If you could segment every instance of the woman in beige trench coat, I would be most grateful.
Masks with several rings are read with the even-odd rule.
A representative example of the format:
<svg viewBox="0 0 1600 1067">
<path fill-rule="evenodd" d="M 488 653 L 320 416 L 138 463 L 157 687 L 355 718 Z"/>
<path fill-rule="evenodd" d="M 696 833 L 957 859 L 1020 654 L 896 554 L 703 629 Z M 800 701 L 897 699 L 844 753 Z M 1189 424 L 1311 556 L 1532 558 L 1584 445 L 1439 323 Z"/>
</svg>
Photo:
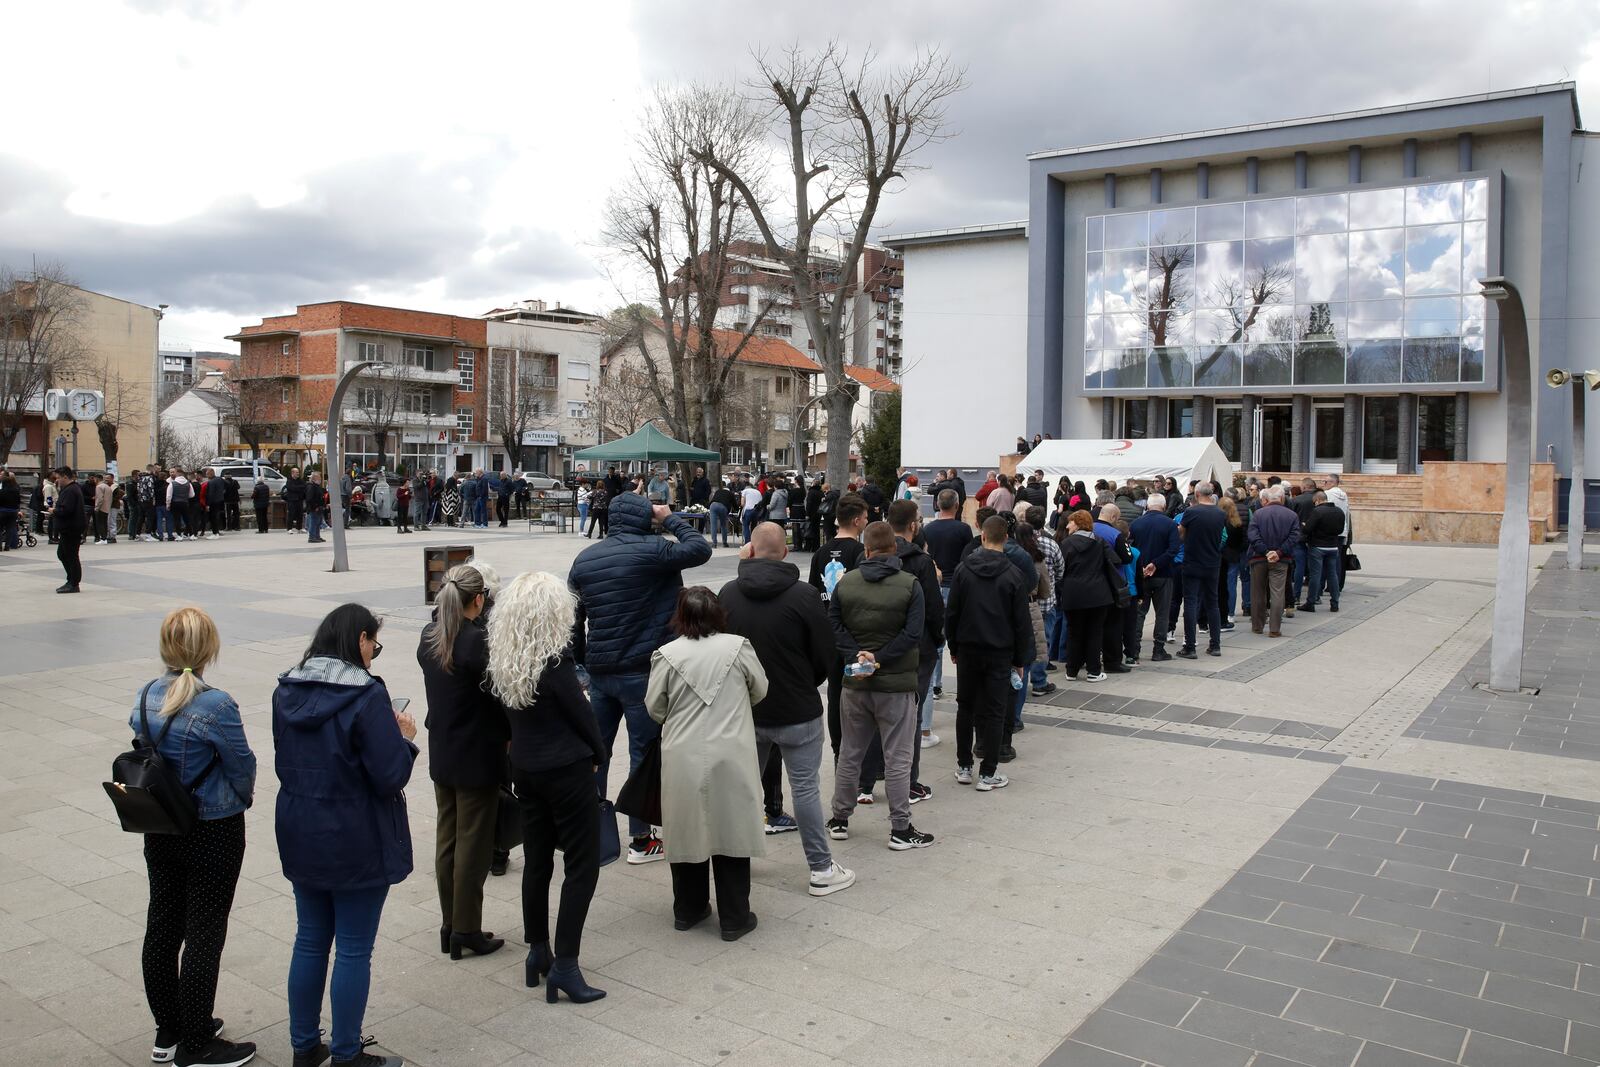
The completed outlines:
<svg viewBox="0 0 1600 1067">
<path fill-rule="evenodd" d="M 751 708 L 767 694 L 768 681 L 751 644 L 741 636 L 723 633 L 727 618 L 716 595 L 703 586 L 682 589 L 671 625 L 678 638 L 654 653 L 645 704 L 650 716 L 661 725 L 661 797 L 663 838 L 672 874 L 675 928 L 684 932 L 710 916 L 710 879 L 714 870 L 721 937 L 733 942 L 755 928 L 757 920 L 749 908 L 750 857 L 762 855 L 764 838 L 762 794 Z"/>
</svg>

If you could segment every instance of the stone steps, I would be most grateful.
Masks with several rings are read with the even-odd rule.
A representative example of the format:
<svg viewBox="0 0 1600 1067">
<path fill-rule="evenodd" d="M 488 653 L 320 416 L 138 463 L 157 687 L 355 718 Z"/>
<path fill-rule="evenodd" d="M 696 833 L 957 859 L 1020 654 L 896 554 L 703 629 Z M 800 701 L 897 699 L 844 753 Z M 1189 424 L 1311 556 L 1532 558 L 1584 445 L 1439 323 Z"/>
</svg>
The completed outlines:
<svg viewBox="0 0 1600 1067">
<path fill-rule="evenodd" d="M 1420 510 L 1423 504 L 1422 475 L 1340 474 L 1340 483 L 1348 495 L 1353 509 L 1373 508 L 1401 510 Z M 1269 472 L 1246 473 L 1244 477 L 1255 477 L 1263 481 L 1270 475 L 1276 475 L 1288 483 L 1297 483 L 1309 474 L 1304 472 Z M 1320 485 L 1325 481 L 1326 475 L 1310 474 Z"/>
</svg>

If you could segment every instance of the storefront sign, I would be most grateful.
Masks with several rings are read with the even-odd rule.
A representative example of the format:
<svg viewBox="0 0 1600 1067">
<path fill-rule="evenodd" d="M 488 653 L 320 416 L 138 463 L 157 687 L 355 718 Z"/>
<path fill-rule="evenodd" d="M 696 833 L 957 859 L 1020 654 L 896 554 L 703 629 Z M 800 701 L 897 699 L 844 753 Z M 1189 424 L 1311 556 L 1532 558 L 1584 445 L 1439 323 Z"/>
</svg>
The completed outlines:
<svg viewBox="0 0 1600 1067">
<path fill-rule="evenodd" d="M 539 430 L 523 431 L 521 442 L 524 446 L 555 446 L 559 444 L 559 435 L 557 431 Z"/>
<path fill-rule="evenodd" d="M 422 444 L 441 445 L 451 443 L 451 432 L 447 427 L 434 430 L 414 431 L 404 431 L 402 437 L 403 442 L 409 444 Z"/>
</svg>

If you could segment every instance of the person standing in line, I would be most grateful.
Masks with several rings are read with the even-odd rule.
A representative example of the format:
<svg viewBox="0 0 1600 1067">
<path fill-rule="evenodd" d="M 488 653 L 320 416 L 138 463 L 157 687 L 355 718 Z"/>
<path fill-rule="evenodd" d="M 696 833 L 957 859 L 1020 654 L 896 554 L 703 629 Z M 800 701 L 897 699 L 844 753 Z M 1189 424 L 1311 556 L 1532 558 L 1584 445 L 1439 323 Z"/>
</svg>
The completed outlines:
<svg viewBox="0 0 1600 1067">
<path fill-rule="evenodd" d="M 584 533 L 587 540 L 592 532 L 597 532 L 602 540 L 607 536 L 609 525 L 609 507 L 611 496 L 609 489 L 602 483 L 596 485 L 591 495 L 590 502 L 591 528 Z"/>
<path fill-rule="evenodd" d="M 826 607 L 840 579 L 858 566 L 864 554 L 859 537 L 867 524 L 867 504 L 858 494 L 848 493 L 838 497 L 835 514 L 836 522 L 835 534 L 812 556 L 809 568 L 809 584 L 818 591 Z M 831 747 L 836 768 L 842 734 L 841 717 L 844 659 L 837 655 L 828 676 L 827 723 Z M 873 784 L 867 781 L 865 791 L 870 796 Z"/>
<path fill-rule="evenodd" d="M 1239 581 L 1243 575 L 1246 598 L 1246 612 L 1248 612 L 1248 572 L 1245 556 L 1247 545 L 1247 528 L 1252 512 L 1240 501 L 1244 494 L 1241 490 L 1231 487 L 1218 498 L 1227 523 L 1221 570 L 1222 583 L 1219 594 L 1219 604 L 1223 617 L 1223 631 L 1227 632 L 1235 629 L 1237 608 L 1239 601 Z"/>
<path fill-rule="evenodd" d="M 394 516 L 397 533 L 403 534 L 411 531 L 413 508 L 412 482 L 408 479 L 402 479 L 395 489 L 395 495 Z"/>
<path fill-rule="evenodd" d="M 1299 611 L 1316 612 L 1322 589 L 1326 583 L 1330 598 L 1330 611 L 1338 613 L 1341 580 L 1340 569 L 1340 550 L 1346 521 L 1343 511 L 1329 499 L 1325 491 L 1317 490 L 1313 495 L 1315 505 L 1303 526 L 1302 533 L 1307 545 L 1309 580 L 1304 602 L 1299 605 Z"/>
<path fill-rule="evenodd" d="M 57 539 L 57 555 L 65 574 L 65 582 L 55 591 L 59 594 L 74 594 L 80 591 L 82 572 L 79 556 L 85 527 L 84 520 L 83 494 L 71 467 L 63 465 L 55 469 L 52 479 L 57 489 L 53 505 L 47 510 L 53 521 L 53 529 Z"/>
<path fill-rule="evenodd" d="M 281 494 L 286 504 L 286 532 L 292 533 L 304 530 L 304 523 L 307 493 L 307 481 L 301 474 L 300 468 L 296 467 L 291 469 Z"/>
<path fill-rule="evenodd" d="M 1301 532 L 1298 516 L 1283 505 L 1284 490 L 1281 485 L 1272 485 L 1260 494 L 1264 504 L 1256 513 L 1247 530 L 1252 589 L 1251 600 L 1252 633 L 1260 634 L 1270 621 L 1269 637 L 1281 637 L 1281 621 L 1284 612 L 1288 569 L 1294 547 L 1300 540 Z"/>
<path fill-rule="evenodd" d="M 606 745 L 611 746 L 622 723 L 628 723 L 630 772 L 639 765 L 649 742 L 659 736 L 659 727 L 644 706 L 652 654 L 670 640 L 669 624 L 676 610 L 683 571 L 703 565 L 712 555 L 712 545 L 684 519 L 673 515 L 666 505 L 651 505 L 641 494 L 625 493 L 609 501 L 610 531 L 598 544 L 585 548 L 572 563 L 568 581 L 579 600 L 575 633 L 575 658 L 587 670 L 594 710 Z M 628 863 L 641 864 L 665 859 L 662 843 L 646 822 L 630 816 Z M 605 796 L 608 767 L 603 763 L 596 773 L 596 788 Z M 674 540 L 652 532 L 657 522 Z"/>
<path fill-rule="evenodd" d="M 587 535 L 590 506 L 591 491 L 588 483 L 584 481 L 578 481 L 574 494 L 574 501 L 577 514 L 577 523 L 576 532 Z"/>
<path fill-rule="evenodd" d="M 972 538 L 972 529 L 960 517 L 960 495 L 948 486 L 936 495 L 937 517 L 921 529 L 922 537 L 928 552 L 938 569 L 942 602 L 948 602 L 949 591 L 964 550 Z M 943 647 L 936 652 L 930 691 L 923 704 L 921 722 L 923 747 L 935 747 L 939 742 L 938 736 L 932 733 L 932 699 L 943 696 Z"/>
<path fill-rule="evenodd" d="M 752 706 L 759 767 L 767 768 L 774 746 L 787 770 L 797 823 L 810 872 L 809 894 L 826 896 L 853 885 L 855 874 L 834 862 L 825 829 L 819 786 L 823 734 L 822 707 L 816 692 L 836 662 L 833 634 L 819 594 L 800 580 L 798 568 L 785 561 L 788 551 L 781 529 L 768 522 L 757 527 L 738 565 L 738 577 L 723 587 L 718 596 L 727 617 L 726 632 L 746 638 L 754 649 L 769 682 L 767 694 Z"/>
<path fill-rule="evenodd" d="M 137 472 L 134 482 L 133 507 L 134 522 L 130 527 L 130 536 L 134 539 L 148 542 L 156 540 L 155 536 L 154 483 L 155 465 L 151 464 L 147 469 Z"/>
<path fill-rule="evenodd" d="M 326 515 L 326 509 L 329 504 L 329 496 L 322 484 L 320 472 L 312 472 L 305 487 L 304 496 L 306 511 L 305 519 L 307 535 L 307 543 L 322 543 L 325 539 L 321 537 L 321 531 Z"/>
<path fill-rule="evenodd" d="M 227 484 L 214 468 L 207 468 L 206 492 L 209 528 L 211 539 L 220 538 L 228 527 L 226 502 Z"/>
<path fill-rule="evenodd" d="M 1184 643 L 1177 654 L 1180 658 L 1197 659 L 1196 634 L 1198 620 L 1203 612 L 1209 633 L 1208 656 L 1221 656 L 1221 616 L 1217 597 L 1222 556 L 1222 545 L 1227 529 L 1227 518 L 1216 504 L 1215 487 L 1210 481 L 1201 481 L 1196 486 L 1194 503 L 1182 513 L 1178 525 L 1184 548 Z"/>
<path fill-rule="evenodd" d="M 240 519 L 241 488 L 236 478 L 231 474 L 224 474 L 223 478 L 224 488 L 223 500 L 226 514 L 226 527 L 229 531 L 238 532 L 241 524 Z"/>
<path fill-rule="evenodd" d="M 1011 487 L 1012 481 L 1010 477 L 1005 475 L 1000 475 L 995 488 L 988 493 L 985 505 L 992 508 L 998 513 L 1012 511 L 1015 505 L 1015 497 Z"/>
<path fill-rule="evenodd" d="M 170 612 L 160 625 L 159 646 L 164 673 L 144 687 L 129 720 L 137 738 L 158 752 L 194 797 L 199 820 L 187 835 L 147 834 L 143 840 L 150 895 L 141 962 L 146 999 L 158 1028 L 150 1060 L 185 1067 L 238 1067 L 254 1058 L 256 1044 L 221 1039 L 222 1020 L 213 1017 L 221 958 L 246 842 L 244 811 L 251 806 L 257 768 L 236 703 L 227 693 L 204 683 L 202 675 L 220 654 L 220 638 L 213 620 L 198 608 L 186 607 Z"/>
<path fill-rule="evenodd" d="M 729 517 L 738 504 L 733 492 L 725 484 L 719 484 L 710 497 L 709 511 L 710 515 L 709 536 L 714 545 L 720 540 L 721 547 L 728 547 Z"/>
<path fill-rule="evenodd" d="M 152 504 L 154 511 L 155 540 L 170 542 L 176 540 L 173 515 L 168 503 L 168 479 L 167 472 L 157 465 L 151 464 L 152 484 Z"/>
<path fill-rule="evenodd" d="M 882 520 L 886 501 L 882 489 L 878 486 L 873 478 L 869 475 L 860 491 L 861 498 L 868 504 L 868 524 Z"/>
<path fill-rule="evenodd" d="M 1121 572 L 1122 565 L 1108 543 L 1094 532 L 1094 519 L 1087 510 L 1076 510 L 1069 515 L 1067 521 L 1068 536 L 1060 542 L 1065 568 L 1058 595 L 1068 612 L 1068 648 L 1065 671 L 1067 677 L 1076 681 L 1080 669 L 1087 669 L 1086 682 L 1098 682 L 1106 680 L 1103 661 L 1104 618 L 1109 607 L 1126 605 L 1128 593 Z"/>
<path fill-rule="evenodd" d="M 108 530 L 112 519 L 112 501 L 114 484 L 108 476 L 93 479 L 93 532 L 95 545 L 103 545 L 113 542 L 115 537 Z"/>
<path fill-rule="evenodd" d="M 755 516 L 762 503 L 762 492 L 747 481 L 740 493 L 740 519 L 742 543 L 749 544 L 755 523 Z"/>
<path fill-rule="evenodd" d="M 1005 554 L 1009 528 L 1001 516 L 989 516 L 982 525 L 981 544 L 955 569 L 947 596 L 945 625 L 952 660 L 957 666 L 957 783 L 973 784 L 975 731 L 984 756 L 978 770 L 977 788 L 984 792 L 1010 784 L 1008 778 L 997 771 L 1007 721 L 1011 715 L 1013 675 L 1018 679 L 1033 655 L 1033 631 L 1028 612 L 1028 590 L 1020 573 Z"/>
<path fill-rule="evenodd" d="M 609 763 L 611 754 L 581 683 L 570 645 L 576 619 L 576 597 L 559 578 L 544 571 L 518 575 L 498 598 L 488 626 L 490 690 L 507 710 L 511 731 L 510 762 L 523 831 L 525 862 L 521 892 L 525 941 L 530 947 L 524 966 L 525 986 L 533 988 L 547 975 L 547 1001 L 555 1002 L 559 990 L 579 1004 L 603 998 L 606 992 L 588 985 L 578 964 L 582 933 L 599 874 L 600 810 L 594 773 Z M 549 898 L 556 848 L 563 852 L 564 869 L 553 951 L 549 931 Z"/>
<path fill-rule="evenodd" d="M 504 528 L 508 526 L 511 515 L 512 497 L 514 492 L 513 481 L 501 473 L 494 484 L 495 490 L 495 504 L 499 527 Z"/>
<path fill-rule="evenodd" d="M 415 719 L 395 709 L 383 681 L 369 671 L 383 647 L 378 638 L 380 622 L 365 606 L 351 603 L 336 608 L 321 622 L 299 665 L 281 675 L 271 703 L 276 772 L 280 783 L 275 816 L 277 842 L 285 877 L 293 887 L 298 925 L 286 985 L 294 1067 L 319 1067 L 330 1053 L 336 1067 L 402 1067 L 402 1058 L 365 1052 L 370 1040 L 360 1036 L 370 985 L 371 956 L 389 887 L 404 881 L 414 867 L 404 792 L 417 756 Z M 331 984 L 331 1030 L 327 1047 L 320 1042 L 321 1005 L 328 982 L 328 956 L 336 938 L 338 943 Z"/>
<path fill-rule="evenodd" d="M 12 472 L 8 469 L 0 470 L 0 549 L 9 551 L 17 549 L 19 544 L 19 517 L 21 509 L 21 495 L 20 486 Z"/>
<path fill-rule="evenodd" d="M 431 522 L 432 500 L 432 471 L 419 471 L 411 482 L 411 524 L 420 530 L 427 531 Z"/>
<path fill-rule="evenodd" d="M 1140 555 L 1140 572 L 1137 632 L 1142 634 L 1147 616 L 1154 610 L 1155 623 L 1151 643 L 1151 658 L 1153 662 L 1171 661 L 1172 655 L 1166 651 L 1167 621 L 1170 617 L 1174 563 L 1183 545 L 1175 522 L 1165 513 L 1166 499 L 1163 493 L 1153 493 L 1146 499 L 1146 510 L 1130 525 L 1129 538 Z"/>
<path fill-rule="evenodd" d="M 750 859 L 764 854 L 759 772 L 751 757 L 756 747 L 752 708 L 768 694 L 768 680 L 753 646 L 743 637 L 725 631 L 728 620 L 720 602 L 708 588 L 697 586 L 679 591 L 671 628 L 678 638 L 653 651 L 645 707 L 661 729 L 661 804 L 664 834 L 669 842 L 675 930 L 688 931 L 711 915 L 711 878 L 715 876 L 718 919 L 723 942 L 735 942 L 756 928 L 757 916 L 749 907 Z"/>
<path fill-rule="evenodd" d="M 258 534 L 266 534 L 269 529 L 270 490 L 264 479 L 257 478 L 252 488 L 252 501 Z"/>
<path fill-rule="evenodd" d="M 919 651 L 925 615 L 922 590 L 915 578 L 902 570 L 892 530 L 886 522 L 867 525 L 862 537 L 864 557 L 859 567 L 839 579 L 828 606 L 838 652 L 851 671 L 845 678 L 841 718 L 842 734 L 828 834 L 835 840 L 848 840 L 848 821 L 857 805 L 863 760 L 876 728 L 882 741 L 891 825 L 888 847 L 897 851 L 931 846 L 934 836 L 917 830 L 910 820 L 910 766 L 917 726 L 916 692 Z"/>
<path fill-rule="evenodd" d="M 439 949 L 458 961 L 465 952 L 487 956 L 502 947 L 505 940 L 483 930 L 483 889 L 494 849 L 500 787 L 510 733 L 504 708 L 485 689 L 490 646 L 482 620 L 487 592 L 483 576 L 468 563 L 450 569 L 435 599 L 434 617 L 422 632 L 417 654 L 426 692 L 430 777 L 434 784 L 437 814 L 435 873 L 442 917 Z"/>
<path fill-rule="evenodd" d="M 937 564 L 919 543 L 921 530 L 920 508 L 914 499 L 902 499 L 891 502 L 887 510 L 889 525 L 895 536 L 896 553 L 903 571 L 916 579 L 921 589 L 924 612 L 918 659 L 915 709 L 919 728 L 923 726 L 921 710 L 928 700 L 936 662 L 941 658 L 945 640 L 944 607 Z M 920 753 L 923 746 L 919 729 L 912 732 L 909 803 L 914 804 L 933 798 L 933 790 L 920 780 Z M 879 738 L 879 763 L 883 757 Z"/>
</svg>

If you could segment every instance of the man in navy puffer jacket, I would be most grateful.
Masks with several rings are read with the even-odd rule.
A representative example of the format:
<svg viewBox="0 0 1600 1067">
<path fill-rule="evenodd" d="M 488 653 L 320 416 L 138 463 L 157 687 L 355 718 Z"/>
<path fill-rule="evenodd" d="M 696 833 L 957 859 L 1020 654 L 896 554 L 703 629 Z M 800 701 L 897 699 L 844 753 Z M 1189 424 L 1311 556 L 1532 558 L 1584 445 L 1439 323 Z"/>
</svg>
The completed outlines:
<svg viewBox="0 0 1600 1067">
<path fill-rule="evenodd" d="M 686 521 L 672 516 L 669 508 L 630 491 L 610 500 L 608 535 L 579 554 L 569 571 L 569 583 L 579 598 L 573 652 L 590 676 L 591 702 L 607 746 L 613 744 L 620 722 L 627 719 L 631 770 L 637 767 L 649 742 L 660 734 L 644 705 L 652 654 L 672 639 L 668 624 L 675 610 L 684 570 L 704 564 L 712 555 L 712 545 Z M 629 863 L 646 863 L 665 858 L 663 847 L 647 823 L 630 816 Z M 606 795 L 607 767 L 601 766 L 596 775 L 600 794 Z M 657 521 L 677 540 L 671 540 L 652 531 Z"/>
</svg>

